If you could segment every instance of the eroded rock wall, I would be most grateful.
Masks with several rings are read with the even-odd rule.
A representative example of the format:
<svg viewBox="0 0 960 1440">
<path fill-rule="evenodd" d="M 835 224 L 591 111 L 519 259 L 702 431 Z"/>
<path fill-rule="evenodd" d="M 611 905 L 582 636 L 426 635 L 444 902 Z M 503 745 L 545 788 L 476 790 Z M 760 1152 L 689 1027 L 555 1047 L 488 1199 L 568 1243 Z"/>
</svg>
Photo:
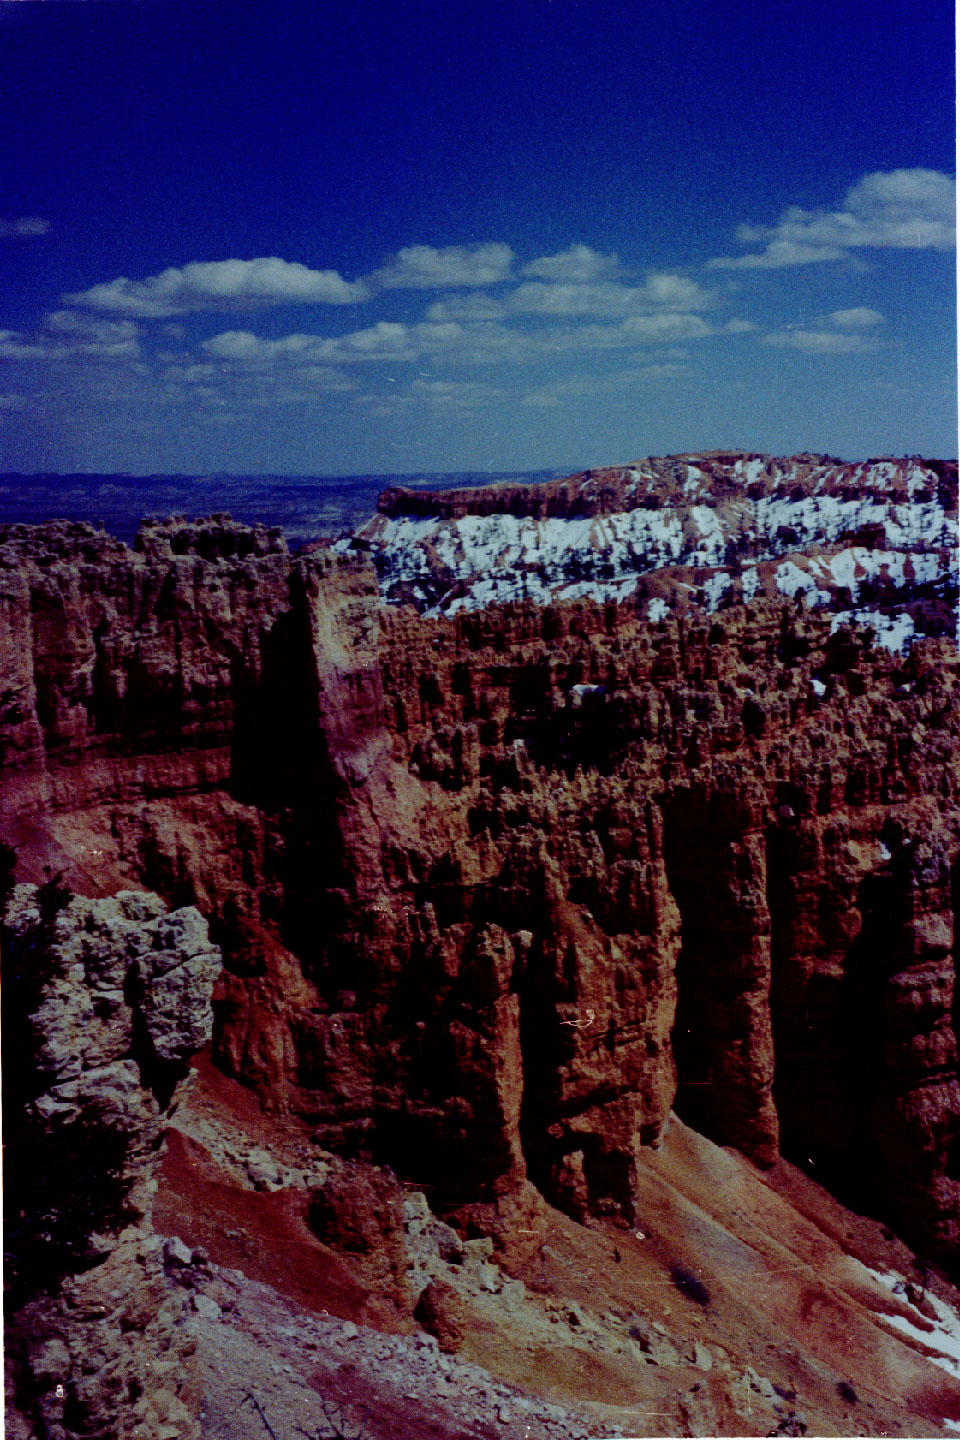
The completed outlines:
<svg viewBox="0 0 960 1440">
<path fill-rule="evenodd" d="M 197 910 L 171 911 L 157 895 L 127 892 L 99 901 L 72 896 L 54 881 L 43 886 L 17 885 L 3 917 L 6 1297 L 6 1348 L 9 1367 L 8 1434 L 66 1440 L 71 1437 L 115 1435 L 144 1440 L 197 1436 L 185 1294 L 168 1280 L 164 1251 L 150 1220 L 164 1122 L 181 1089 L 188 1058 L 208 1042 L 212 1024 L 211 996 L 221 959 Z"/>
<path fill-rule="evenodd" d="M 631 604 L 513 605 L 434 619 L 379 605 L 375 573 L 360 557 L 319 550 L 291 559 L 275 538 L 235 526 L 169 526 L 146 532 L 136 555 L 77 526 L 55 529 L 50 557 L 35 532 L 8 539 L 5 596 L 9 751 L 3 829 L 25 868 L 55 863 L 93 892 L 137 880 L 209 915 L 227 967 L 216 997 L 216 1063 L 256 1087 L 269 1105 L 296 1108 L 330 1147 L 375 1158 L 429 1189 L 435 1207 L 505 1237 L 535 1216 L 540 1193 L 571 1212 L 631 1217 L 637 1147 L 655 1143 L 671 1105 L 707 1135 L 767 1164 L 782 1150 L 884 1212 L 919 1244 L 956 1254 L 959 1187 L 953 937 L 959 833 L 957 655 L 950 641 L 919 641 L 905 658 L 872 648 L 866 637 L 783 599 L 651 622 Z"/>
</svg>

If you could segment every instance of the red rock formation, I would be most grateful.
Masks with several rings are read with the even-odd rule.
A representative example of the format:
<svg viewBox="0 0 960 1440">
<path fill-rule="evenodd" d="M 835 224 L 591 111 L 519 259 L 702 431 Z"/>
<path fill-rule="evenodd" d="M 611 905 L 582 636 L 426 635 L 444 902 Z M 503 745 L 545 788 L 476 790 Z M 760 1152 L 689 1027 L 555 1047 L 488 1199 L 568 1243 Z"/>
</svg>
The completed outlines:
<svg viewBox="0 0 960 1440">
<path fill-rule="evenodd" d="M 633 1219 L 633 1181 L 641 1147 L 655 1144 L 671 1105 L 704 1133 L 766 1165 L 782 1150 L 822 1171 L 839 1193 L 869 1201 L 923 1246 L 956 1256 L 960 1186 L 952 950 L 960 828 L 956 649 L 948 641 L 921 641 L 902 659 L 798 605 L 780 600 L 651 623 L 629 605 L 510 606 L 430 620 L 379 605 L 375 574 L 362 558 L 318 550 L 293 560 L 267 532 L 214 524 L 147 528 L 135 554 L 79 525 L 8 533 L 0 573 L 7 766 L 2 779 L 3 832 L 27 876 L 50 863 L 91 893 L 135 880 L 208 914 L 228 970 L 216 1000 L 215 1060 L 277 1107 L 296 1108 L 326 1145 L 387 1164 L 429 1189 L 434 1207 L 517 1247 L 534 1233 L 540 1194 L 571 1212 Z"/>
</svg>

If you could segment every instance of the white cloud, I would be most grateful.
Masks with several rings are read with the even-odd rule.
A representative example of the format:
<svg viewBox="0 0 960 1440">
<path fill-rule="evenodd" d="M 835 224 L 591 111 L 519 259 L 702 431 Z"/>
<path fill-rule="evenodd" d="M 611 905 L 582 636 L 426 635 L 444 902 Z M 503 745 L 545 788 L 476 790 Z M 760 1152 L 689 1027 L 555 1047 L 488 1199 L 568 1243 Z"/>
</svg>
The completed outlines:
<svg viewBox="0 0 960 1440">
<path fill-rule="evenodd" d="M 537 360 L 545 356 L 553 357 L 580 352 L 619 350 L 650 344 L 672 345 L 678 342 L 702 339 L 717 333 L 701 316 L 686 313 L 668 312 L 663 314 L 631 316 L 617 324 L 552 325 L 532 333 L 504 331 L 485 337 L 482 341 L 486 359 Z M 503 345 L 505 354 L 498 353 L 497 345 Z"/>
<path fill-rule="evenodd" d="M 877 348 L 873 338 L 854 333 L 797 329 L 771 333 L 763 337 L 764 343 L 784 348 L 793 348 L 809 354 L 837 354 L 860 353 Z"/>
<path fill-rule="evenodd" d="M 265 340 L 248 331 L 227 331 L 202 342 L 202 348 L 216 359 L 230 363 L 263 368 L 278 363 L 297 365 L 321 362 L 412 361 L 424 354 L 454 351 L 462 348 L 470 336 L 461 325 L 453 322 L 442 323 L 422 322 L 412 325 L 396 322 L 379 321 L 374 325 L 337 338 L 295 333 L 276 340 Z"/>
<path fill-rule="evenodd" d="M 764 244 L 762 252 L 735 257 L 718 257 L 708 262 L 708 268 L 737 269 L 777 268 L 839 259 L 856 248 L 949 249 L 955 245 L 955 180 L 950 176 L 934 170 L 918 168 L 869 173 L 849 190 L 839 211 L 806 211 L 798 207 L 789 208 L 774 227 L 740 225 L 736 236 L 741 244 Z"/>
<path fill-rule="evenodd" d="M 684 276 L 656 273 L 649 276 L 643 284 L 632 286 L 609 280 L 593 283 L 524 281 L 499 300 L 487 295 L 454 296 L 434 302 L 428 311 L 429 320 L 471 322 L 500 320 L 513 315 L 538 315 L 555 318 L 595 317 L 617 319 L 654 312 L 682 312 L 704 309 L 713 304 L 714 296 L 695 281 Z"/>
<path fill-rule="evenodd" d="M 956 199 L 954 178 L 941 172 L 917 168 L 869 173 L 847 195 L 845 208 L 862 228 L 860 244 L 893 245 L 899 248 L 924 248 L 951 249 L 955 243 L 955 219 Z"/>
<path fill-rule="evenodd" d="M 30 216 L 28 217 L 0 218 L 0 239 L 9 238 L 29 238 L 42 236 L 50 232 L 50 223 L 41 217 Z"/>
<path fill-rule="evenodd" d="M 521 273 L 524 277 L 545 280 L 563 284 L 590 284 L 615 276 L 620 268 L 618 257 L 614 254 L 604 255 L 583 244 L 573 244 L 565 251 L 552 256 L 539 258 L 523 266 Z"/>
<path fill-rule="evenodd" d="M 427 319 L 433 321 L 490 321 L 502 318 L 508 312 L 505 303 L 486 294 L 475 293 L 467 295 L 457 295 L 433 302 L 427 312 Z"/>
<path fill-rule="evenodd" d="M 68 361 L 84 358 L 100 361 L 135 360 L 140 354 L 138 326 L 131 321 L 112 321 L 77 315 L 68 311 L 58 311 L 46 316 L 42 330 L 32 336 L 9 330 L 0 331 L 0 359 L 17 360 Z"/>
<path fill-rule="evenodd" d="M 870 307 L 862 306 L 839 310 L 817 317 L 813 324 L 818 327 L 793 325 L 761 337 L 765 343 L 785 348 L 794 348 L 810 354 L 838 354 L 861 353 L 878 348 L 873 334 L 864 334 L 885 321 L 881 313 Z"/>
<path fill-rule="evenodd" d="M 682 276 L 654 273 L 642 286 L 628 286 L 608 281 L 592 284 L 527 282 L 522 284 L 507 297 L 506 305 L 514 312 L 571 317 L 593 315 L 611 318 L 624 317 L 652 310 L 692 310 L 704 308 L 711 303 L 712 296 L 694 281 Z"/>
<path fill-rule="evenodd" d="M 169 359 L 163 369 L 161 398 L 167 403 L 222 407 L 267 409 L 273 406 L 307 405 L 315 403 L 319 395 L 351 392 L 357 389 L 356 382 L 331 366 L 304 361 L 293 366 L 273 366 L 269 364 L 244 364 L 215 359 L 196 363 L 188 354 Z"/>
<path fill-rule="evenodd" d="M 63 297 L 67 303 L 114 314 L 122 314 L 143 318 L 167 318 L 187 312 L 279 304 L 348 304 L 366 300 L 370 294 L 364 282 L 347 282 L 334 270 L 313 270 L 303 265 L 271 256 L 247 261 L 234 259 L 222 261 L 189 263 L 181 268 L 171 267 L 156 275 L 138 281 L 121 277 Z"/>
<path fill-rule="evenodd" d="M 671 311 L 629 316 L 617 325 L 548 325 L 531 333 L 494 323 L 429 320 L 413 324 L 384 321 L 337 338 L 297 333 L 270 341 L 245 330 L 225 331 L 201 343 L 203 350 L 217 361 L 249 368 L 266 368 L 276 365 L 300 366 L 309 363 L 342 364 L 366 362 L 410 362 L 426 356 L 461 363 L 519 363 L 570 352 L 623 348 L 648 343 L 670 344 L 704 337 L 715 333 L 700 315 Z"/>
<path fill-rule="evenodd" d="M 883 316 L 877 311 L 869 307 L 856 307 L 832 312 L 827 318 L 832 325 L 844 330 L 861 330 L 870 328 L 883 322 Z"/>
<path fill-rule="evenodd" d="M 0 332 L 0 359 L 22 360 L 39 359 L 44 358 L 42 347 L 19 332 L 3 328 Z"/>
<path fill-rule="evenodd" d="M 474 409 L 493 400 L 502 398 L 504 392 L 499 388 L 479 382 L 416 379 L 409 387 L 410 394 L 415 399 L 426 403 L 433 409 L 442 411 Z"/>
<path fill-rule="evenodd" d="M 702 338 L 714 333 L 711 328 L 699 315 L 680 313 L 666 313 L 631 317 L 624 321 L 621 330 L 627 341 L 671 343 L 677 341 Z"/>
<path fill-rule="evenodd" d="M 466 246 L 451 246 L 439 248 L 425 245 L 416 245 L 402 248 L 395 257 L 369 278 L 383 289 L 433 289 L 486 286 L 499 283 L 510 278 L 515 257 L 509 245 L 494 243 Z"/>
<path fill-rule="evenodd" d="M 838 260 L 844 258 L 846 252 L 838 246 L 818 246 L 786 239 L 772 239 L 762 254 L 751 254 L 738 257 L 718 257 L 707 261 L 707 269 L 774 269 L 809 263 Z M 748 227 L 740 227 L 736 237 L 743 243 L 750 243 L 745 238 L 744 233 Z"/>
<path fill-rule="evenodd" d="M 418 352 L 410 340 L 411 327 L 401 323 L 382 321 L 342 337 L 325 341 L 326 353 L 332 358 L 360 360 L 390 358 L 415 358 Z"/>
<path fill-rule="evenodd" d="M 234 330 L 221 333 L 203 342 L 202 349 L 220 361 L 251 367 L 265 368 L 278 363 L 301 365 L 338 358 L 395 357 L 407 349 L 407 325 L 380 322 L 376 325 L 338 339 L 299 333 L 294 333 L 276 340 L 263 339 L 251 332 Z"/>
<path fill-rule="evenodd" d="M 653 362 L 638 366 L 624 372 L 624 382 L 644 381 L 654 379 L 672 378 L 687 373 L 689 367 L 685 364 L 675 361 Z"/>
</svg>

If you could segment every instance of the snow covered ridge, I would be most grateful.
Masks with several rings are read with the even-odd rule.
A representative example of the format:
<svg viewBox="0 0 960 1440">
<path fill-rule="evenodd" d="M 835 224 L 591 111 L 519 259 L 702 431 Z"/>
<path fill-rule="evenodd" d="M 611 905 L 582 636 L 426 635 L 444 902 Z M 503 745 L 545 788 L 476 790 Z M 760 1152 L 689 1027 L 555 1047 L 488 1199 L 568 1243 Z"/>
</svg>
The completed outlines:
<svg viewBox="0 0 960 1440">
<path fill-rule="evenodd" d="M 722 452 L 652 459 L 541 484 L 440 492 L 390 490 L 381 497 L 378 514 L 337 547 L 369 549 L 379 574 L 382 597 L 389 603 L 410 603 L 425 614 L 449 614 L 509 601 L 632 600 L 652 622 L 692 605 L 710 612 L 759 597 L 798 597 L 807 606 L 826 606 L 849 623 L 870 624 L 879 643 L 898 650 L 916 634 L 954 632 L 957 579 L 957 462 L 889 458 L 850 464 L 806 454 L 785 459 Z"/>
</svg>

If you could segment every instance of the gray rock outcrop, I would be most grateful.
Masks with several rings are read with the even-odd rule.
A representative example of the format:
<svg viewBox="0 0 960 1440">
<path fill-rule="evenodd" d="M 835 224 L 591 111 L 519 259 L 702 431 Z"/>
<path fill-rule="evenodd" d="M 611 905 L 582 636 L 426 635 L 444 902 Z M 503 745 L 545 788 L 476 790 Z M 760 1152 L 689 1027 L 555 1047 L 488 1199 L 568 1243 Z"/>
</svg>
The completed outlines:
<svg viewBox="0 0 960 1440">
<path fill-rule="evenodd" d="M 209 941 L 206 923 L 193 907 L 168 913 L 158 896 L 131 892 L 96 900 L 72 896 L 54 880 L 45 886 L 17 885 L 6 911 L 3 935 L 7 1138 L 16 1163 L 6 1166 L 8 1367 L 10 1371 L 10 1434 L 64 1440 L 74 1436 L 121 1436 L 136 1440 L 189 1440 L 199 1433 L 190 1398 L 190 1335 L 179 1327 L 185 1307 L 184 1288 L 170 1279 L 150 1218 L 164 1119 L 183 1084 L 189 1057 L 206 1043 L 212 1028 L 212 990 L 220 969 L 220 952 Z"/>
</svg>

